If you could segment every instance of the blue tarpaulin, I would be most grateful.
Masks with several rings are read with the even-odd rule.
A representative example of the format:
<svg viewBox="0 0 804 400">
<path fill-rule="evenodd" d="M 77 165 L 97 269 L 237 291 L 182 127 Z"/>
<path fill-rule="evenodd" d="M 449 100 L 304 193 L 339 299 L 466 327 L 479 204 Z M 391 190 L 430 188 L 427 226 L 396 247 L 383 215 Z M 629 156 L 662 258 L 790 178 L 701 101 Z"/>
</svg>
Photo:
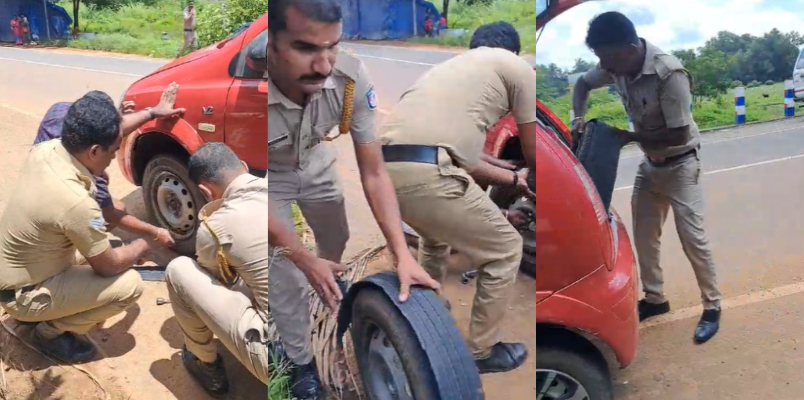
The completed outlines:
<svg viewBox="0 0 804 400">
<path fill-rule="evenodd" d="M 408 38 L 414 36 L 414 22 L 413 15 L 415 2 L 416 24 L 417 35 L 423 35 L 425 18 L 428 9 L 433 19 L 433 29 L 437 26 L 441 15 L 433 4 L 424 0 L 341 0 L 343 12 L 343 33 L 345 38 L 350 39 L 383 40 Z"/>
<path fill-rule="evenodd" d="M 47 4 L 47 16 L 49 20 L 51 39 L 69 38 L 70 34 L 70 26 L 73 22 L 70 16 L 65 9 L 50 2 L 43 3 L 43 0 L 2 0 L 0 3 L 0 41 L 5 42 L 14 42 L 14 36 L 10 24 L 12 19 L 16 16 L 25 15 L 28 19 L 32 36 L 37 37 L 41 40 L 47 40 L 47 28 L 45 24 L 45 11 L 44 4 Z"/>
</svg>

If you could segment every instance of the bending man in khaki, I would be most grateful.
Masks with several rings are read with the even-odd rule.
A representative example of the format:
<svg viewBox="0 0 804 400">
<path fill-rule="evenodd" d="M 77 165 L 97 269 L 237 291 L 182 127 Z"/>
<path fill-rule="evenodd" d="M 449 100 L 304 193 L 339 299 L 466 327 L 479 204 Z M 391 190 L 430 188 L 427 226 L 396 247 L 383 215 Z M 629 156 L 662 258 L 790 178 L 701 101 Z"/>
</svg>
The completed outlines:
<svg viewBox="0 0 804 400">
<path fill-rule="evenodd" d="M 467 256 L 479 270 L 477 292 L 473 305 L 469 344 L 481 373 L 502 372 L 518 368 L 528 356 L 524 344 L 498 342 L 498 332 L 508 305 L 509 295 L 515 282 L 522 255 L 522 237 L 474 180 L 481 179 L 492 184 L 515 186 L 522 194 L 527 194 L 527 169 L 516 172 L 489 164 L 481 156 L 487 129 L 510 111 L 517 122 L 524 155 L 530 167 L 534 166 L 536 142 L 535 75 L 530 65 L 518 56 L 520 45 L 518 33 L 510 24 L 501 22 L 479 27 L 472 40 L 471 50 L 434 67 L 405 93 L 386 120 L 381 132 L 386 167 L 396 190 L 403 220 L 420 235 L 419 262 L 436 280 L 443 281 L 445 274 L 445 260 L 450 247 Z"/>
<path fill-rule="evenodd" d="M 576 117 L 575 131 L 584 128 L 583 118 L 589 93 L 593 89 L 613 84 L 617 87 L 636 132 L 621 131 L 623 136 L 638 143 L 645 155 L 637 173 L 632 198 L 633 232 L 645 298 L 638 303 L 640 320 L 669 312 L 671 307 L 664 295 L 662 270 L 660 266 L 660 238 L 663 225 L 671 208 L 682 247 L 693 267 L 701 293 L 704 311 L 694 334 L 695 342 L 702 343 L 712 338 L 719 329 L 721 295 L 718 288 L 715 267 L 709 243 L 704 229 L 702 188 L 699 181 L 701 164 L 698 152 L 701 135 L 691 113 L 691 78 L 678 59 L 639 37 L 632 22 L 624 14 L 609 12 L 596 17 L 590 24 L 586 42 L 599 58 L 601 62 L 576 83 L 573 96 L 573 106 Z"/>
<path fill-rule="evenodd" d="M 85 334 L 95 325 L 124 311 L 140 297 L 142 291 L 140 275 L 130 267 L 148 251 L 148 243 L 140 238 L 125 246 L 112 248 L 108 239 L 101 210 L 95 200 L 96 189 L 94 177 L 101 174 L 109 166 L 121 144 L 121 115 L 112 103 L 98 98 L 85 96 L 71 105 L 64 120 L 62 139 L 55 139 L 39 144 L 32 149 L 22 169 L 19 180 L 0 221 L 0 306 L 15 319 L 25 322 L 38 322 L 32 334 L 32 342 L 42 352 L 67 362 L 81 362 L 91 358 L 95 349 L 93 345 L 77 338 L 76 334 Z M 75 265 L 76 249 L 87 260 L 89 265 Z"/>
<path fill-rule="evenodd" d="M 222 360 L 218 355 L 213 335 L 217 337 L 247 369 L 266 384 L 272 371 L 273 357 L 286 355 L 293 363 L 290 385 L 295 399 L 306 400 L 323 398 L 314 360 L 310 360 L 311 348 L 309 299 L 307 286 L 308 280 L 333 310 L 341 295 L 332 272 L 346 269 L 342 265 L 317 257 L 303 248 L 292 226 L 287 225 L 275 208 L 269 213 L 268 180 L 249 174 L 247 167 L 226 144 L 213 142 L 201 146 L 188 162 L 189 174 L 210 202 L 201 209 L 199 216 L 202 220 L 196 240 L 197 262 L 187 257 L 177 258 L 168 265 L 166 278 L 172 307 L 185 336 L 185 346 L 182 359 L 186 367 L 208 392 L 218 395 L 228 392 L 228 384 Z M 277 346 L 281 337 L 282 350 Z"/>
</svg>

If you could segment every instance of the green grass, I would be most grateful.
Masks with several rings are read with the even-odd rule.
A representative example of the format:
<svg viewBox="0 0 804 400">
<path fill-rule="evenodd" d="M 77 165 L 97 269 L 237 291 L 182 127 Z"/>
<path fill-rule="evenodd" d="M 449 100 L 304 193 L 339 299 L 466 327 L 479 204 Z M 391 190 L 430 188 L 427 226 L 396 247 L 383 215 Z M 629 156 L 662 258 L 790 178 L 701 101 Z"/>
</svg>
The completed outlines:
<svg viewBox="0 0 804 400">
<path fill-rule="evenodd" d="M 746 122 L 754 122 L 765 121 L 783 118 L 784 114 L 783 97 L 784 86 L 781 82 L 772 85 L 755 87 L 746 89 Z M 693 117 L 700 129 L 720 127 L 734 124 L 734 102 L 733 89 L 716 98 L 699 100 L 693 106 Z M 604 89 L 592 91 L 588 105 L 589 109 L 586 115 L 586 119 L 597 118 L 608 124 L 625 130 L 628 125 L 626 112 L 619 96 L 610 94 Z M 544 102 L 553 112 L 567 124 L 570 122 L 571 92 L 562 97 Z M 767 99 L 762 94 L 768 94 Z"/>
<path fill-rule="evenodd" d="M 448 23 L 449 29 L 467 29 L 466 34 L 460 37 L 449 37 L 417 38 L 411 39 L 412 42 L 464 47 L 468 46 L 473 31 L 481 25 L 498 21 L 507 21 L 513 24 L 519 32 L 522 43 L 522 54 L 535 54 L 536 46 L 536 33 L 535 24 L 536 10 L 534 0 L 495 0 L 490 4 L 479 4 L 468 6 L 462 2 L 451 0 L 450 5 Z M 436 0 L 432 3 L 442 12 L 442 1 Z"/>
<path fill-rule="evenodd" d="M 79 38 L 75 40 L 58 42 L 54 44 L 75 48 L 141 55 L 164 58 L 172 58 L 183 43 L 183 9 L 178 1 L 159 0 L 154 6 L 148 6 L 138 3 L 126 4 L 116 10 L 108 9 L 96 10 L 81 3 L 79 11 L 79 24 L 81 32 L 98 34 L 92 38 Z M 71 1 L 61 1 L 57 3 L 71 13 L 72 9 Z M 203 7 L 205 3 L 196 1 L 196 7 Z M 161 39 L 163 32 L 167 34 L 168 40 Z"/>
</svg>

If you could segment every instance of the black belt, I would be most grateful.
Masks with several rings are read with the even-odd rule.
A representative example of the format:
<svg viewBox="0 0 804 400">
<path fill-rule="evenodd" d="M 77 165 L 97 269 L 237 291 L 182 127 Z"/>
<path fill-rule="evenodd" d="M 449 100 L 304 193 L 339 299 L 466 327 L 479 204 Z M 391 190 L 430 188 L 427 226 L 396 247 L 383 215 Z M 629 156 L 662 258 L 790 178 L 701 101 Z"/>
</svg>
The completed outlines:
<svg viewBox="0 0 804 400">
<path fill-rule="evenodd" d="M 412 162 L 438 165 L 438 147 L 432 146 L 403 144 L 405 145 L 386 145 L 382 146 L 383 157 L 385 162 Z"/>
<path fill-rule="evenodd" d="M 194 29 L 184 29 L 184 32 L 194 32 Z"/>
<path fill-rule="evenodd" d="M 7 289 L 5 290 L 0 290 L 0 302 L 5 303 L 11 302 L 16 300 L 16 289 Z M 36 285 L 32 285 L 21 288 L 21 292 L 24 293 L 28 292 L 34 289 Z"/>
<path fill-rule="evenodd" d="M 661 159 L 655 160 L 648 157 L 648 161 L 654 166 L 658 167 L 665 166 L 684 159 L 688 157 L 697 153 L 697 149 L 692 149 L 680 154 L 675 155 Z"/>
</svg>

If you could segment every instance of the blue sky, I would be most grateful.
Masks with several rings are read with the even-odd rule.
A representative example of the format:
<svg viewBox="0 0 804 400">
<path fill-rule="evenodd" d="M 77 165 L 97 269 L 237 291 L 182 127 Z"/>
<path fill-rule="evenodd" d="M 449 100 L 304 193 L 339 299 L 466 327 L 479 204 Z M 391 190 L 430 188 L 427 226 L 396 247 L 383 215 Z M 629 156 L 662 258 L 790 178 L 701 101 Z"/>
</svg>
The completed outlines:
<svg viewBox="0 0 804 400">
<path fill-rule="evenodd" d="M 698 47 L 719 31 L 726 30 L 741 34 L 746 33 L 760 35 L 774 28 L 784 32 L 796 30 L 804 34 L 804 0 L 604 0 L 583 3 L 557 17 L 547 25 L 537 45 L 536 59 L 538 63 L 555 63 L 562 67 L 571 67 L 577 57 L 595 62 L 595 56 L 585 47 L 584 42 L 588 22 L 597 14 L 608 11 L 618 11 L 627 15 L 635 24 L 639 35 L 666 51 L 682 48 Z"/>
</svg>

